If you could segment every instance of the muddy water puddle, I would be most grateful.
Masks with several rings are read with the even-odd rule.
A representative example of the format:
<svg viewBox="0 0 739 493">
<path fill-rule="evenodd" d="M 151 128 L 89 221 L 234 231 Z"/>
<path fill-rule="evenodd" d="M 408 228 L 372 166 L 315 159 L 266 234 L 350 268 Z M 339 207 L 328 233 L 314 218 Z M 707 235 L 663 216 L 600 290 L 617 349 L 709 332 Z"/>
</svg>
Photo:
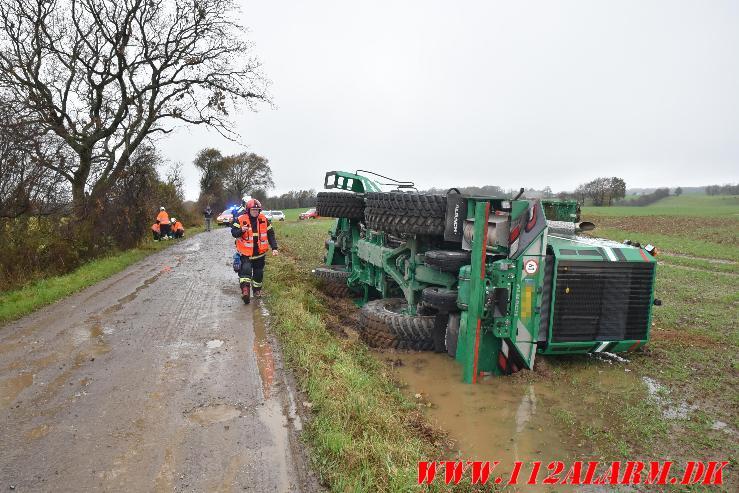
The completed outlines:
<svg viewBox="0 0 739 493">
<path fill-rule="evenodd" d="M 567 460 L 573 456 L 574 447 L 558 429 L 550 411 L 554 408 L 563 407 L 562 399 L 543 383 L 524 383 L 512 378 L 500 377 L 487 377 L 475 385 L 464 384 L 461 380 L 461 366 L 444 354 L 422 353 L 403 354 L 378 354 L 379 359 L 392 361 L 395 367 L 394 371 L 398 378 L 407 385 L 406 391 L 411 398 L 425 405 L 427 415 L 433 423 L 449 433 L 450 438 L 455 441 L 457 447 L 449 452 L 450 458 L 457 458 L 480 460 L 499 460 L 503 466 L 511 467 L 514 461 L 551 460 Z"/>
</svg>

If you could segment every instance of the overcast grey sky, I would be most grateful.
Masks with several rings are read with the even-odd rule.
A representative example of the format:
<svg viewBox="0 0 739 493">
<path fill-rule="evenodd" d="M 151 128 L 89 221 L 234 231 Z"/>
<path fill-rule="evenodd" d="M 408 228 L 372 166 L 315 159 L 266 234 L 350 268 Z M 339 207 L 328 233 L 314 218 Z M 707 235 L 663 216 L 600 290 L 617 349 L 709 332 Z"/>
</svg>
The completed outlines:
<svg viewBox="0 0 739 493">
<path fill-rule="evenodd" d="M 276 187 L 271 194 L 296 189 L 321 188 L 325 170 L 369 169 L 398 178 L 414 180 L 419 188 L 490 184 L 506 187 L 569 189 L 598 176 L 622 176 L 629 187 L 695 185 L 739 181 L 739 0 L 486 1 L 278 1 L 244 0 L 242 18 L 269 80 L 276 108 L 263 107 L 258 113 L 243 111 L 235 119 L 242 146 L 270 159 Z M 159 145 L 166 158 L 185 163 L 187 199 L 198 198 L 198 175 L 191 163 L 199 149 L 212 145 L 230 154 L 245 149 L 203 129 L 180 130 Z"/>
</svg>

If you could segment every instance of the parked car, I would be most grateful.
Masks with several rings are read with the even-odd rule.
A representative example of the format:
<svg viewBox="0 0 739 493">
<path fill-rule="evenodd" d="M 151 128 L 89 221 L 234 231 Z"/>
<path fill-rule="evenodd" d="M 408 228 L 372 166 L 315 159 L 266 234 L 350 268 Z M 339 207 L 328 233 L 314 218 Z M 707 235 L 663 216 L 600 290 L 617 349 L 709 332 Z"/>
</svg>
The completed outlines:
<svg viewBox="0 0 739 493">
<path fill-rule="evenodd" d="M 312 208 L 300 214 L 299 217 L 300 220 L 307 219 L 315 219 L 319 217 L 315 208 Z"/>
<path fill-rule="evenodd" d="M 216 223 L 222 225 L 231 225 L 233 221 L 233 214 L 231 209 L 228 209 L 223 211 L 220 215 L 218 215 L 216 219 Z"/>
<path fill-rule="evenodd" d="M 284 221 L 285 219 L 285 215 L 283 211 L 276 210 L 274 211 L 270 211 L 271 215 L 271 220 L 275 220 Z"/>
<path fill-rule="evenodd" d="M 267 210 L 262 210 L 262 214 L 268 219 L 271 220 L 273 219 L 273 211 Z"/>
</svg>

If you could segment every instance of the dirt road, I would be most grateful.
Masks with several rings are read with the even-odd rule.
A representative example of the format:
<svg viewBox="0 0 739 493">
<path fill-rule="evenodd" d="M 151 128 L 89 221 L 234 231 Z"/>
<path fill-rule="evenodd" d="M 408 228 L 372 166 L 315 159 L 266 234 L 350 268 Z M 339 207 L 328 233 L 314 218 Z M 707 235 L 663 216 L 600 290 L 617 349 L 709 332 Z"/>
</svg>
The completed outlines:
<svg viewBox="0 0 739 493">
<path fill-rule="evenodd" d="M 0 490 L 34 491 L 315 491 L 318 485 L 307 469 L 305 456 L 297 437 L 302 422 L 296 411 L 296 399 L 281 368 L 278 346 L 265 333 L 263 311 L 257 303 L 246 307 L 240 300 L 236 278 L 230 266 L 231 241 L 227 231 L 219 230 L 189 238 L 76 295 L 0 329 Z"/>
</svg>

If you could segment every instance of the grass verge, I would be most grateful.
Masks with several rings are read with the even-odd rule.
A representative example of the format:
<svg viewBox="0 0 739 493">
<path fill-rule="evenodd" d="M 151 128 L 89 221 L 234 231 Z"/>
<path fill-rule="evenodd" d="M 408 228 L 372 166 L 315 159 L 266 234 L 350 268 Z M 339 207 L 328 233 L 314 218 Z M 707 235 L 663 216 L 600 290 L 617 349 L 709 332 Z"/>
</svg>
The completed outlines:
<svg viewBox="0 0 739 493">
<path fill-rule="evenodd" d="M 91 261 L 65 275 L 51 277 L 30 283 L 18 289 L 0 293 L 0 323 L 8 322 L 22 317 L 44 306 L 48 305 L 105 279 L 119 272 L 136 262 L 156 252 L 177 243 L 173 242 L 155 242 L 147 241 L 140 247 L 114 254 Z M 188 237 L 203 230 L 202 228 L 189 228 Z"/>
<path fill-rule="evenodd" d="M 330 308 L 311 279 L 310 270 L 320 256 L 329 221 L 318 220 L 309 222 L 284 222 L 276 227 L 282 256 L 270 259 L 267 278 L 268 296 L 266 300 L 273 321 L 272 326 L 280 341 L 285 359 L 312 404 L 313 417 L 306 428 L 306 437 L 311 446 L 313 464 L 322 481 L 334 491 L 416 491 L 417 462 L 440 456 L 439 448 L 428 438 L 431 433 L 414 403 L 408 401 L 394 384 L 387 369 L 372 356 L 365 346 L 337 336 L 330 328 L 327 319 L 334 315 L 331 311 L 352 309 L 352 304 L 333 304 Z"/>
</svg>

